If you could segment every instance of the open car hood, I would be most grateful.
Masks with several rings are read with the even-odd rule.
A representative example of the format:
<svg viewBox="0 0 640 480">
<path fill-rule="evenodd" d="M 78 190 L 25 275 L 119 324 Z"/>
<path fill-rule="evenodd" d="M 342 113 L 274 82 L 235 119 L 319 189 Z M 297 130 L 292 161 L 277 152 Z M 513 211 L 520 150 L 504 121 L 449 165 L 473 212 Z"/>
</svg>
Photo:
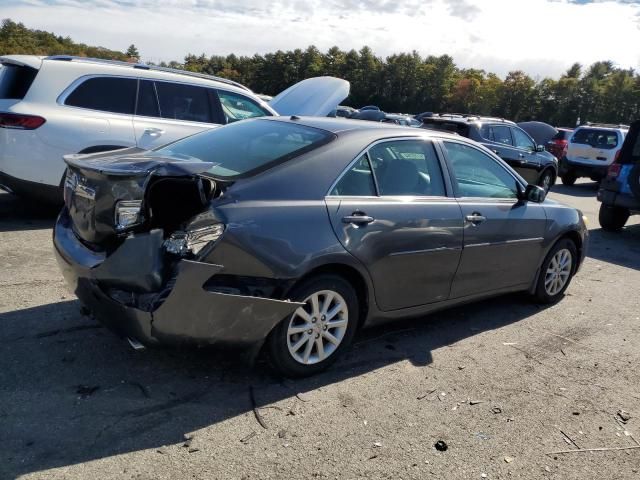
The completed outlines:
<svg viewBox="0 0 640 480">
<path fill-rule="evenodd" d="M 285 116 L 293 115 L 302 116 L 326 116 L 334 110 L 349 95 L 350 85 L 349 81 L 333 77 L 325 76 L 311 78 L 301 81 L 286 89 L 271 100 L 268 104 L 279 114 Z"/>
</svg>

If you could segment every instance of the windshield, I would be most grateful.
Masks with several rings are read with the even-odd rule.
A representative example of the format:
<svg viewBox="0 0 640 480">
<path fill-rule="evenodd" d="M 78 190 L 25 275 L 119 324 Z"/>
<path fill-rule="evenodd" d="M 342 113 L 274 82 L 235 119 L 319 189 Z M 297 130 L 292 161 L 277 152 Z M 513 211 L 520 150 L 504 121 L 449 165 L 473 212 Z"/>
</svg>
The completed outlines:
<svg viewBox="0 0 640 480">
<path fill-rule="evenodd" d="M 332 140 L 334 136 L 326 131 L 298 124 L 258 119 L 242 121 L 195 135 L 157 149 L 155 153 L 189 161 L 200 161 L 209 162 L 213 164 L 207 172 L 216 177 L 228 178 L 249 176 L 310 151 Z"/>
</svg>

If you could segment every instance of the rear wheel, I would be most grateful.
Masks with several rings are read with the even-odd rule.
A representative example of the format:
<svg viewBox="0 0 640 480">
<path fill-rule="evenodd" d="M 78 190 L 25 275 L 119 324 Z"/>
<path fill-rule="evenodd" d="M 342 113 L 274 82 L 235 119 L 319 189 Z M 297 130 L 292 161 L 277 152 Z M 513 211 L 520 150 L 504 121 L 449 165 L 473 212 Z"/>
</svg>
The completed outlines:
<svg viewBox="0 0 640 480">
<path fill-rule="evenodd" d="M 599 212 L 599 223 L 604 230 L 613 232 L 620 231 L 626 223 L 630 215 L 630 213 L 628 209 L 622 207 L 612 206 L 601 204 Z"/>
<path fill-rule="evenodd" d="M 330 366 L 350 344 L 355 333 L 358 322 L 358 300 L 354 289 L 344 278 L 334 275 L 321 275 L 305 281 L 295 288 L 291 295 L 292 300 L 305 303 L 290 316 L 282 320 L 271 333 L 266 344 L 268 354 L 273 367 L 286 377 L 302 377 L 315 374 Z"/>
<path fill-rule="evenodd" d="M 570 186 L 574 185 L 577 179 L 577 177 L 575 173 L 571 171 L 568 171 L 562 175 L 561 178 L 563 184 L 569 186 Z"/>
<path fill-rule="evenodd" d="M 563 296 L 570 283 L 577 266 L 578 259 L 577 250 L 575 243 L 568 239 L 560 239 L 547 255 L 542 265 L 535 293 L 535 299 L 541 303 L 555 303 Z"/>
</svg>

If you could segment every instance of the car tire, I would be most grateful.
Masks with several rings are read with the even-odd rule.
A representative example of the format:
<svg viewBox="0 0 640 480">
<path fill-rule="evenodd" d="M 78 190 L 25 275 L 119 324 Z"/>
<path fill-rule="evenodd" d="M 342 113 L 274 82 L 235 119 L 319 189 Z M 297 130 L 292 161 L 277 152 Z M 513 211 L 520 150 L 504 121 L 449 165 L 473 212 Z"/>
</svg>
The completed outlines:
<svg viewBox="0 0 640 480">
<path fill-rule="evenodd" d="M 553 171 L 549 169 L 544 170 L 538 181 L 538 185 L 544 189 L 546 194 L 549 192 L 554 183 L 555 177 Z"/>
<path fill-rule="evenodd" d="M 356 292 L 350 283 L 338 275 L 324 274 L 305 280 L 294 288 L 288 298 L 307 304 L 284 319 L 273 329 L 266 341 L 266 349 L 269 360 L 273 368 L 285 377 L 298 378 L 312 375 L 324 370 L 337 360 L 344 350 L 348 348 L 357 329 L 359 317 L 359 304 Z"/>
<path fill-rule="evenodd" d="M 622 207 L 601 204 L 599 211 L 599 221 L 600 225 L 605 231 L 616 232 L 620 231 L 626 223 L 630 215 L 630 210 Z"/>
<path fill-rule="evenodd" d="M 568 171 L 561 176 L 561 178 L 563 185 L 569 186 L 573 186 L 577 179 L 577 177 L 574 172 Z"/>
<path fill-rule="evenodd" d="M 569 285 L 576 270 L 578 259 L 577 247 L 573 241 L 565 238 L 558 241 L 546 256 L 542 264 L 538 278 L 534 298 L 538 303 L 547 304 L 555 303 L 561 299 Z"/>
</svg>

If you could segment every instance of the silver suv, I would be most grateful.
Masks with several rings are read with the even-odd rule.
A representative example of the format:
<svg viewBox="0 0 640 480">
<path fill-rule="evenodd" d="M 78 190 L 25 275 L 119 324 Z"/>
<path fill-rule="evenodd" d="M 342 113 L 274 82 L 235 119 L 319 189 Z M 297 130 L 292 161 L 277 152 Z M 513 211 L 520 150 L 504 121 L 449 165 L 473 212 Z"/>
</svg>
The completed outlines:
<svg viewBox="0 0 640 480">
<path fill-rule="evenodd" d="M 573 185 L 578 177 L 588 177 L 595 181 L 600 181 L 606 176 L 608 167 L 613 163 L 620 153 L 624 140 L 629 128 L 627 125 L 594 124 L 588 124 L 576 128 L 573 132 L 569 141 L 565 157 L 561 159 L 560 168 L 560 175 L 564 185 Z"/>
<path fill-rule="evenodd" d="M 349 82 L 329 77 L 308 79 L 293 86 L 267 104 L 244 85 L 221 78 L 184 71 L 147 65 L 65 56 L 38 57 L 40 56 L 0 56 L 0 187 L 19 195 L 58 203 L 62 201 L 62 185 L 65 169 L 64 154 L 93 153 L 131 147 L 152 149 L 210 128 L 247 118 L 282 114 L 313 115 L 326 115 L 348 95 Z"/>
</svg>

